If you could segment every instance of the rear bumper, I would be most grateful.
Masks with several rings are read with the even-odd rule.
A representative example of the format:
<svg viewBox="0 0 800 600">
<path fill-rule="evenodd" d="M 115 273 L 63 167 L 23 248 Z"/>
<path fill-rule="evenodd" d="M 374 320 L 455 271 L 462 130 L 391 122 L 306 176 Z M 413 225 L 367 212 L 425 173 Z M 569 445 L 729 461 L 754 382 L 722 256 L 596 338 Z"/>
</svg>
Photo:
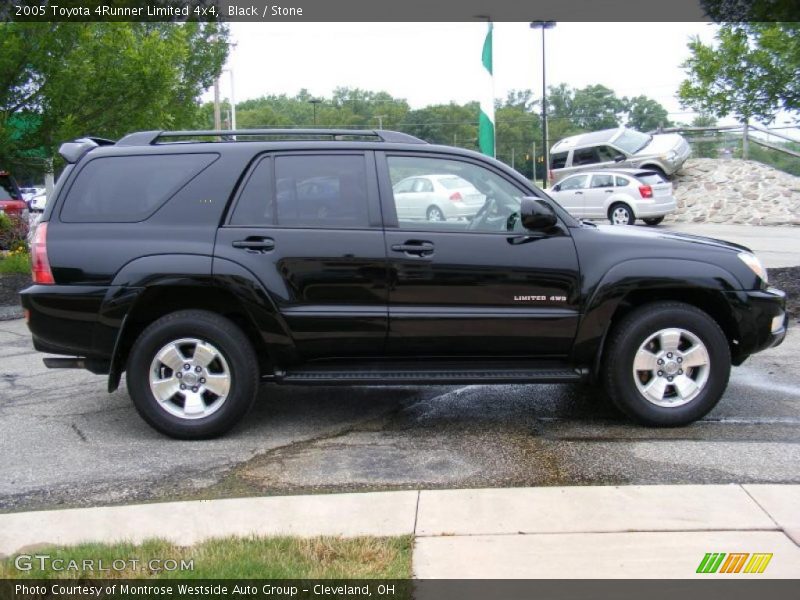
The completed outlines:
<svg viewBox="0 0 800 600">
<path fill-rule="evenodd" d="M 738 344 L 735 345 L 733 354 L 734 364 L 739 364 L 750 355 L 777 346 L 783 342 L 787 332 L 789 320 L 786 310 L 786 297 L 783 291 L 773 288 L 763 290 L 727 292 L 734 318 L 738 326 L 739 332 Z"/>
<path fill-rule="evenodd" d="M 656 197 L 651 201 L 638 202 L 634 208 L 635 214 L 637 218 L 647 218 L 664 216 L 677 210 L 677 203 L 673 196 Z"/>
</svg>

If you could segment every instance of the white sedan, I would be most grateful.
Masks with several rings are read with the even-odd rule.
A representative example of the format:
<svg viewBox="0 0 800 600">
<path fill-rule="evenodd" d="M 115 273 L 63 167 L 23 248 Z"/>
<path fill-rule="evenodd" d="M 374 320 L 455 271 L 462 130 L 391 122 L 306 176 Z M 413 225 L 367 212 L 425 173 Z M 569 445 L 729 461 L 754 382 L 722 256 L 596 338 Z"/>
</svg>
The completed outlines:
<svg viewBox="0 0 800 600">
<path fill-rule="evenodd" d="M 554 186 L 549 193 L 560 205 L 577 218 L 596 219 L 608 219 L 613 224 L 633 225 L 636 219 L 642 219 L 647 225 L 656 226 L 663 221 L 664 216 L 676 210 L 677 204 L 673 194 L 672 183 L 665 181 L 659 173 L 644 169 L 617 169 L 585 172 L 567 177 Z"/>
<path fill-rule="evenodd" d="M 449 219 L 472 218 L 484 204 L 486 199 L 485 195 L 481 193 L 468 181 L 458 176 L 450 174 L 428 174 L 408 177 L 399 181 L 393 187 L 398 220 L 412 220 L 445 221 Z"/>
</svg>

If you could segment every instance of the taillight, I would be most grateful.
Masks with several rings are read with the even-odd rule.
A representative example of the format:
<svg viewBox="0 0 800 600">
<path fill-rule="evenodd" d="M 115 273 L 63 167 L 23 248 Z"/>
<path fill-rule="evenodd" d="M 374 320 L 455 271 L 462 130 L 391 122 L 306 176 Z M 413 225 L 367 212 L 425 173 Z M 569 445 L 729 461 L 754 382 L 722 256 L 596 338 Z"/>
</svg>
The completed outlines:
<svg viewBox="0 0 800 600">
<path fill-rule="evenodd" d="M 47 222 L 43 222 L 37 225 L 31 246 L 31 253 L 32 275 L 33 282 L 37 284 L 55 284 L 47 254 L 46 242 L 47 234 Z"/>
<path fill-rule="evenodd" d="M 639 191 L 642 198 L 652 198 L 653 196 L 653 191 L 651 186 L 649 185 L 642 185 L 640 186 L 639 187 Z"/>
<path fill-rule="evenodd" d="M 455 202 L 461 202 L 463 199 L 460 193 L 461 192 L 454 192 L 454 193 L 450 195 L 449 200 Z"/>
</svg>

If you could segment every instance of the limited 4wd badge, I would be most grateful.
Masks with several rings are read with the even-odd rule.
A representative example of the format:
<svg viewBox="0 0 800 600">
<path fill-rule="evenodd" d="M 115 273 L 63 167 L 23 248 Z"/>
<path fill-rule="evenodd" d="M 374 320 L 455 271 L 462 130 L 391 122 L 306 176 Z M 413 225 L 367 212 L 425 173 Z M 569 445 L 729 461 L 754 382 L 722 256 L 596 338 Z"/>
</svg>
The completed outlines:
<svg viewBox="0 0 800 600">
<path fill-rule="evenodd" d="M 514 301 L 517 302 L 566 302 L 566 296 L 560 295 L 553 295 L 549 296 L 545 295 L 514 295 Z"/>
</svg>

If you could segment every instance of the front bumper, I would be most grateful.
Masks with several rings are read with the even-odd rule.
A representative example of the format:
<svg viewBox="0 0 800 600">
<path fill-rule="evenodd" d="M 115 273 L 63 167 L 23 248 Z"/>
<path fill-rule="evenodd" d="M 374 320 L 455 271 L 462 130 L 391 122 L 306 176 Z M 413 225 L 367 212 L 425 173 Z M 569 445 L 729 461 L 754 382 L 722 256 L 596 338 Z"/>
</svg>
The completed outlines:
<svg viewBox="0 0 800 600">
<path fill-rule="evenodd" d="M 789 319 L 786 309 L 786 296 L 784 292 L 775 288 L 769 288 L 762 290 L 727 292 L 728 297 L 739 332 L 738 338 L 733 349 L 733 358 L 734 364 L 740 364 L 750 355 L 777 346 L 782 343 L 785 338 L 788 327 Z"/>
</svg>

